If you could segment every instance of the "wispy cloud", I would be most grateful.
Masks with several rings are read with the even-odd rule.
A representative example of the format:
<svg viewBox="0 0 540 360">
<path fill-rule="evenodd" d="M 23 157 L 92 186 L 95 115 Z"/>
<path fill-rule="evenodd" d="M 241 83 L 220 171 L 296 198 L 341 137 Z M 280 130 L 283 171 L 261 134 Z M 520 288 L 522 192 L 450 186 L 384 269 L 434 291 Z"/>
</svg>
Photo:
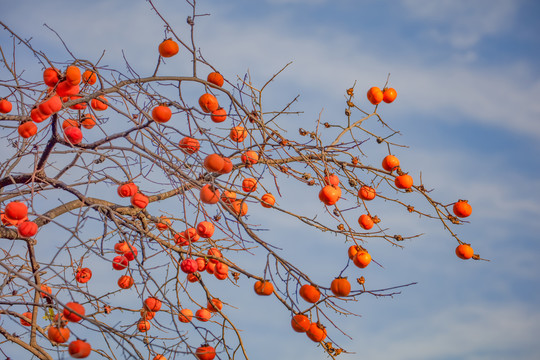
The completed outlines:
<svg viewBox="0 0 540 360">
<path fill-rule="evenodd" d="M 508 303 L 504 305 L 484 303 L 480 304 L 471 303 L 445 308 L 438 311 L 429 311 L 429 317 L 424 314 L 416 319 L 416 312 L 412 312 L 408 318 L 404 313 L 404 318 L 384 328 L 384 337 L 375 329 L 369 330 L 362 326 L 359 330 L 364 343 L 370 345 L 363 348 L 362 357 L 370 359 L 441 359 L 463 359 L 467 360 L 492 359 L 513 359 L 528 360 L 536 358 L 540 355 L 540 346 L 537 341 L 537 337 L 540 332 L 540 313 L 519 303 Z"/>
<path fill-rule="evenodd" d="M 492 1 L 488 0 L 475 1 L 459 0 L 444 0 L 440 1 L 418 0 L 403 0 L 402 3 L 407 12 L 412 18 L 423 22 L 423 26 L 427 24 L 426 35 L 436 41 L 447 43 L 458 49 L 470 49 L 488 36 L 492 36 L 511 27 L 518 7 L 518 2 L 512 2 L 501 0 Z"/>
<path fill-rule="evenodd" d="M 244 19 L 239 27 L 236 21 L 222 22 L 218 20 L 209 28 L 203 29 L 201 43 L 211 59 L 218 59 L 220 63 L 231 75 L 241 73 L 251 66 L 250 70 L 255 80 L 267 79 L 283 65 L 290 61 L 294 61 L 291 69 L 277 81 L 277 86 L 282 82 L 285 92 L 307 93 L 321 104 L 313 112 L 317 112 L 357 79 L 363 84 L 383 84 L 388 72 L 392 73 L 391 83 L 398 89 L 398 97 L 404 111 L 403 116 L 412 116 L 416 113 L 448 119 L 447 114 L 452 114 L 452 121 L 471 121 L 540 139 L 540 104 L 535 100 L 540 92 L 540 79 L 530 77 L 532 65 L 522 61 L 508 66 L 463 64 L 449 61 L 431 65 L 417 53 L 406 58 L 389 56 L 385 53 L 371 53 L 363 51 L 359 38 L 336 31 L 327 31 L 319 37 L 303 35 L 290 30 L 286 18 L 274 16 L 253 21 Z M 232 40 L 225 43 L 210 35 L 219 29 L 224 38 Z M 505 6 L 499 5 L 497 13 Z M 231 41 L 240 38 L 244 41 Z"/>
</svg>

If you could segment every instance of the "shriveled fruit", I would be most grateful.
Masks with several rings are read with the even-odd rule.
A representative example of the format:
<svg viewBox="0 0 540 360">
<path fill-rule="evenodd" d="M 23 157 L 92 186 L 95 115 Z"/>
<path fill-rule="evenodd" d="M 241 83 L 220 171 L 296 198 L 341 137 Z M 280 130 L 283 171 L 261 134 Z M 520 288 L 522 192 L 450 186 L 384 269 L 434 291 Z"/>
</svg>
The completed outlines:
<svg viewBox="0 0 540 360">
<path fill-rule="evenodd" d="M 221 258 L 222 256 L 222 254 L 220 250 L 214 247 L 211 247 L 207 252 L 208 255 L 213 256 L 217 258 Z M 210 258 L 209 261 L 215 264 L 215 263 L 219 262 L 219 260 Z"/>
<path fill-rule="evenodd" d="M 146 320 L 151 320 L 155 317 L 156 313 L 157 312 L 150 311 L 143 307 L 144 308 L 140 310 L 141 318 L 141 319 Z"/>
<path fill-rule="evenodd" d="M 258 153 L 252 150 L 248 150 L 241 156 L 241 160 L 245 165 L 249 167 L 257 163 L 259 159 L 259 157 Z"/>
<path fill-rule="evenodd" d="M 358 192 L 358 197 L 359 197 L 363 200 L 369 201 L 374 199 L 376 196 L 376 191 L 372 187 L 364 185 L 365 186 L 362 186 Z"/>
<path fill-rule="evenodd" d="M 242 188 L 244 192 L 251 192 L 256 191 L 257 187 L 257 180 L 253 178 L 245 178 L 242 182 Z"/>
<path fill-rule="evenodd" d="M 138 250 L 131 244 L 127 245 L 129 246 L 128 250 L 123 254 L 127 259 L 129 261 L 133 261 L 137 255 L 138 254 Z"/>
<path fill-rule="evenodd" d="M 187 154 L 192 154 L 196 152 L 200 149 L 200 145 L 199 141 L 193 138 L 189 137 L 185 137 L 179 142 L 179 146 L 182 151 Z"/>
<path fill-rule="evenodd" d="M 208 262 L 206 265 L 205 269 L 207 273 L 212 274 L 216 273 L 215 272 L 216 263 L 212 262 Z"/>
<path fill-rule="evenodd" d="M 189 245 L 189 241 L 185 231 L 184 232 L 180 232 L 174 235 L 175 243 L 176 245 L 181 246 L 185 246 Z"/>
<path fill-rule="evenodd" d="M 204 271 L 206 269 L 207 263 L 206 259 L 202 257 L 199 257 L 195 259 L 198 265 L 198 271 Z"/>
<path fill-rule="evenodd" d="M 126 241 L 118 241 L 114 246 L 115 253 L 122 254 L 122 255 L 130 251 L 130 246 L 128 242 Z"/>
<path fill-rule="evenodd" d="M 123 275 L 118 279 L 117 283 L 120 288 L 124 289 L 128 289 L 134 284 L 134 280 L 131 276 L 127 275 Z"/>
<path fill-rule="evenodd" d="M 75 276 L 75 280 L 79 283 L 87 283 L 92 277 L 92 273 L 91 269 L 87 268 L 79 268 L 76 273 Z"/>
<path fill-rule="evenodd" d="M 139 332 L 147 332 L 151 327 L 150 321 L 141 319 L 137 323 L 137 328 Z"/>
<path fill-rule="evenodd" d="M 266 208 L 271 208 L 275 203 L 275 198 L 272 194 L 268 193 L 266 194 L 264 194 L 261 198 L 261 205 Z"/>
<path fill-rule="evenodd" d="M 182 232 L 177 234 L 178 236 L 175 235 L 175 238 L 178 245 L 183 246 L 188 245 L 192 242 L 194 242 L 198 241 L 200 237 L 197 232 L 195 228 L 189 228 Z"/>
<path fill-rule="evenodd" d="M 188 259 L 184 259 L 180 264 L 180 267 L 183 272 L 186 273 L 193 273 L 197 271 L 198 270 L 198 266 L 197 262 L 194 259 L 190 258 L 186 258 Z"/>
<path fill-rule="evenodd" d="M 215 270 L 214 275 L 218 280 L 224 280 L 228 278 L 228 273 L 219 273 L 217 270 L 216 272 Z M 216 266 L 216 270 L 218 268 L 217 264 Z"/>
<path fill-rule="evenodd" d="M 227 190 L 225 190 L 221 196 L 221 201 L 222 201 L 229 204 L 235 201 L 237 197 L 237 194 L 234 192 Z"/>
<path fill-rule="evenodd" d="M 226 264 L 222 262 L 217 262 L 219 263 L 216 263 L 214 275 L 216 275 L 216 277 L 220 279 L 223 277 L 229 276 L 228 275 L 229 266 Z M 217 276 L 220 275 L 222 276 Z"/>
<path fill-rule="evenodd" d="M 230 131 L 230 138 L 231 140 L 236 142 L 240 142 L 244 141 L 248 134 L 247 130 L 244 127 L 240 126 L 234 126 Z"/>
</svg>

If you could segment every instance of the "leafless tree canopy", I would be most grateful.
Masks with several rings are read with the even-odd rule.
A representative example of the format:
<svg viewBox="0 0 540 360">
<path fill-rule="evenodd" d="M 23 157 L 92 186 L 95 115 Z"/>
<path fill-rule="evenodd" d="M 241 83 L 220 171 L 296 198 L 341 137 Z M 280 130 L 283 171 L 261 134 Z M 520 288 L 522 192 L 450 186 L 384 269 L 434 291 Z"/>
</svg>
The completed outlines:
<svg viewBox="0 0 540 360">
<path fill-rule="evenodd" d="M 219 359 L 242 359 L 255 358 L 246 351 L 238 325 L 227 311 L 236 305 L 213 285 L 220 280 L 229 284 L 233 292 L 241 279 L 286 308 L 290 316 L 281 320 L 288 323 L 297 314 L 307 315 L 314 340 L 332 358 L 348 354 L 334 338 L 341 333 L 340 320 L 354 313 L 349 305 L 362 296 L 391 296 L 409 283 L 381 290 L 362 277 L 362 253 L 369 253 L 370 242 L 383 240 L 390 246 L 402 246 L 420 234 L 396 234 L 384 225 L 384 218 L 370 212 L 375 201 L 441 224 L 459 244 L 463 244 L 453 229 L 463 221 L 452 212 L 453 205 L 436 201 L 417 177 L 411 188 L 396 186 L 396 178 L 407 173 L 405 164 L 388 170 L 363 164 L 370 155 L 363 152 L 364 139 L 371 139 L 392 154 L 404 146 L 395 140 L 399 131 L 377 111 L 387 103 L 360 107 L 371 84 L 344 84 L 344 113 L 334 115 L 335 122 L 320 118 L 312 128 L 300 128 L 294 133 L 282 130 L 287 118 L 302 116 L 295 108 L 295 98 L 280 109 L 266 109 L 263 100 L 266 88 L 286 74 L 286 66 L 264 84 L 252 84 L 249 75 L 226 79 L 221 87 L 206 79 L 220 67 L 206 61 L 193 39 L 199 15 L 194 5 L 187 20 L 193 33 L 179 34 L 156 9 L 152 10 L 165 24 L 167 36 L 180 46 L 181 56 L 191 56 L 192 73 L 168 74 L 163 57 L 156 51 L 156 67 L 144 75 L 127 66 L 127 72 L 80 58 L 55 59 L 40 49 L 40 45 L 19 36 L 2 22 L 2 36 L 12 39 L 13 48 L 1 48 L 0 97 L 12 103 L 12 111 L 0 114 L 0 207 L 3 213 L 0 228 L 0 332 L 3 342 L 18 345 L 28 358 L 57 359 L 76 338 L 89 340 L 95 358 L 159 359 L 159 353 L 171 360 L 189 357 L 213 358 L 197 349 L 204 343 L 214 348 Z M 343 247 L 343 261 L 331 265 L 334 275 L 325 283 L 316 283 L 304 269 L 303 259 L 281 251 L 262 230 L 266 224 L 250 220 L 251 211 L 287 217 L 301 228 L 313 228 L 339 240 L 331 245 Z M 57 68 L 58 81 L 47 87 L 43 78 L 29 77 L 16 61 L 22 56 L 32 58 L 39 69 Z M 318 218 L 279 204 L 283 184 L 301 189 L 294 201 L 320 209 Z M 352 289 L 347 295 L 337 295 L 330 282 L 352 266 L 357 277 L 348 279 Z M 80 322 L 66 321 L 57 315 L 71 302 L 82 304 L 85 311 Z M 212 114 L 195 100 L 206 93 L 214 95 L 227 116 Z M 322 293 L 319 299 L 309 303 L 298 293 L 305 284 L 312 284 Z M 9 203 L 23 203 L 28 209 L 27 218 L 17 219 L 7 213 Z M 50 329 L 70 328 L 70 339 L 60 344 L 51 339 Z M 60 94 L 61 108 L 47 115 L 42 104 Z M 94 85 L 85 77 L 73 80 L 68 67 L 97 76 Z M 159 105 L 172 110 L 171 120 L 156 120 Z M 34 222 L 39 229 L 36 235 L 22 227 L 25 222 Z M 150 298 L 158 299 L 162 307 L 153 314 Z M 223 308 L 214 309 L 211 300 L 222 299 Z M 391 88 L 391 78 L 382 80 L 381 89 Z M 30 116 L 36 107 L 46 119 Z M 105 98 L 107 109 L 99 110 L 99 99 Z M 360 214 L 371 226 L 360 226 Z M 253 256 L 263 265 L 250 266 Z M 327 336 L 316 338 L 324 325 Z M 84 137 L 78 142 L 79 129 Z"/>
</svg>

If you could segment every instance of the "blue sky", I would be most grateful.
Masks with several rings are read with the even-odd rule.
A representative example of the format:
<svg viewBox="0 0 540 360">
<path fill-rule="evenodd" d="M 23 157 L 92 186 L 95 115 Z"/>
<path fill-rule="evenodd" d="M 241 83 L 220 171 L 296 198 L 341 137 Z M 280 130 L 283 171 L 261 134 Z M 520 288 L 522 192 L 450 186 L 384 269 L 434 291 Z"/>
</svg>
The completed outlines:
<svg viewBox="0 0 540 360">
<path fill-rule="evenodd" d="M 373 85 L 383 86 L 388 74 L 399 95 L 395 103 L 379 110 L 385 120 L 401 131 L 400 142 L 411 146 L 398 154 L 416 176 L 420 174 L 437 199 L 448 203 L 466 197 L 474 207 L 470 223 L 458 229 L 458 234 L 491 262 L 460 261 L 453 253 L 456 244 L 435 221 L 422 221 L 389 209 L 386 221 L 402 233 L 426 233 L 420 239 L 406 242 L 404 249 L 392 248 L 386 244 L 369 244 L 385 268 L 370 267 L 365 273 L 371 284 L 381 287 L 418 282 L 391 299 L 362 298 L 354 307 L 363 317 L 343 319 L 343 328 L 354 340 L 334 334 L 340 345 L 357 355 L 346 355 L 344 359 L 522 359 L 540 358 L 540 275 L 540 221 L 539 161 L 540 139 L 540 44 L 539 5 L 534 1 L 407 0 L 387 2 L 364 1 L 288 0 L 246 1 L 198 1 L 200 12 L 212 14 L 198 19 L 196 39 L 206 58 L 230 80 L 249 72 L 254 84 L 262 84 L 289 61 L 294 63 L 271 84 L 265 99 L 267 108 L 279 107 L 300 93 L 295 109 L 303 111 L 301 116 L 291 117 L 286 129 L 309 128 L 322 111 L 322 118 L 337 122 L 343 117 L 344 91 L 357 80 L 356 101 L 365 105 L 364 92 Z M 55 29 L 78 56 L 95 61 L 106 50 L 103 62 L 125 69 L 121 53 L 142 74 L 151 74 L 156 63 L 154 48 L 163 36 L 163 28 L 144 1 L 93 2 L 37 1 L 16 2 L 4 9 L 0 19 L 61 62 L 69 59 L 57 38 L 41 24 L 45 23 Z M 256 360 L 324 358 L 324 353 L 309 340 L 288 330 L 288 315 L 268 299 L 245 301 L 240 295 L 230 294 L 229 301 L 238 303 L 241 310 L 230 309 L 232 317 L 245 332 L 247 348 Z M 297 261 L 323 279 L 331 269 L 332 239 L 278 218 L 268 220 L 277 242 L 293 255 L 309 246 L 309 260 L 299 256 Z M 180 36 L 186 36 L 187 8 L 179 1 L 155 1 Z M 166 69 L 181 75 L 189 72 L 189 63 L 180 56 L 166 63 Z M 366 146 L 373 151 L 373 163 L 378 165 L 383 151 L 368 142 Z M 3 32 L 0 44 L 8 44 Z M 28 60 L 19 58 L 22 67 Z"/>
</svg>

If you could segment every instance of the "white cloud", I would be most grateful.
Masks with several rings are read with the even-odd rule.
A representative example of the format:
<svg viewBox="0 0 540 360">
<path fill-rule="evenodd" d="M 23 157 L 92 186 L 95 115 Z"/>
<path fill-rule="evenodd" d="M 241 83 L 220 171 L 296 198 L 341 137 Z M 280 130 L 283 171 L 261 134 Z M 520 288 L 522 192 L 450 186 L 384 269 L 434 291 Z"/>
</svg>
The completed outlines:
<svg viewBox="0 0 540 360">
<path fill-rule="evenodd" d="M 448 118 L 440 115 L 453 114 L 451 121 L 472 121 L 536 138 L 540 138 L 540 103 L 535 100 L 540 92 L 540 80 L 530 76 L 533 64 L 523 62 L 505 66 L 472 66 L 468 61 L 477 57 L 473 49 L 458 55 L 460 61 L 426 64 L 419 54 L 404 58 L 400 56 L 366 52 L 361 34 L 346 34 L 337 29 L 328 29 L 300 34 L 291 30 L 290 18 L 286 15 L 236 21 L 219 7 L 216 11 L 224 16 L 200 19 L 197 38 L 207 58 L 233 80 L 237 75 L 242 76 L 249 69 L 256 85 L 260 85 L 290 60 L 292 65 L 270 88 L 278 89 L 271 94 L 279 99 L 273 104 L 282 104 L 298 94 L 302 94 L 300 107 L 307 110 L 306 115 L 314 119 L 323 108 L 331 110 L 332 99 L 340 98 L 343 91 L 355 81 L 359 81 L 358 93 L 370 84 L 383 84 L 388 72 L 392 73 L 391 83 L 398 89 L 398 99 L 406 117 L 417 113 Z M 91 31 L 74 33 L 68 29 L 75 27 L 76 18 L 66 15 L 44 14 L 49 21 L 76 51 L 86 57 L 97 58 L 103 49 L 107 49 L 107 59 L 122 64 L 121 49 L 125 49 L 128 60 L 138 69 L 152 68 L 156 60 L 155 47 L 164 34 L 156 18 L 150 18 L 143 29 L 136 20 L 148 15 L 149 9 L 143 5 L 125 10 L 126 14 L 111 21 L 105 16 L 94 19 Z M 503 29 L 501 16 L 512 16 L 517 6 L 511 2 L 469 3 L 446 1 L 433 3 L 428 1 L 404 1 L 405 6 L 414 17 L 435 22 L 439 21 L 455 29 L 457 35 L 480 39 Z M 168 66 L 186 73 L 190 70 L 189 59 L 184 52 L 178 59 L 168 60 Z M 165 14 L 175 19 L 174 26 L 179 27 L 179 34 L 187 39 L 186 28 L 181 9 Z M 30 23 L 41 24 L 34 12 L 30 12 Z M 59 46 L 59 41 L 49 36 L 50 41 Z M 361 97 L 358 102 L 365 105 L 366 101 Z M 327 111 L 322 116 L 335 116 Z M 305 100 L 308 96 L 314 100 L 309 102 Z M 101 13 L 107 12 L 104 4 Z M 391 53 L 391 49 L 381 51 Z"/>
<path fill-rule="evenodd" d="M 526 78 L 526 74 L 530 74 L 528 65 L 522 64 L 500 68 L 493 67 L 480 69 L 473 67 L 452 66 L 448 63 L 436 68 L 432 67 L 428 68 L 411 67 L 397 71 L 399 79 L 403 81 L 403 95 L 407 100 L 407 105 L 422 112 L 444 118 L 453 113 L 452 122 L 459 122 L 464 120 L 478 122 L 487 126 L 495 126 L 508 131 L 520 134 L 525 134 L 536 138 L 540 137 L 540 104 L 535 100 L 540 92 L 540 79 Z"/>
<path fill-rule="evenodd" d="M 540 92 L 540 79 L 531 78 L 532 64 L 518 63 L 508 66 L 475 66 L 452 62 L 428 64 L 418 55 L 407 59 L 395 56 L 388 57 L 379 53 L 366 53 L 355 37 L 335 31 L 329 31 L 317 37 L 299 35 L 289 29 L 287 22 L 278 17 L 259 19 L 255 22 L 243 21 L 242 26 L 228 20 L 222 23 L 218 20 L 214 23 L 215 29 L 203 29 L 202 44 L 211 59 L 215 59 L 233 76 L 244 71 L 250 65 L 255 84 L 260 84 L 288 62 L 294 61 L 289 70 L 275 81 L 280 90 L 276 94 L 293 96 L 298 93 L 316 98 L 308 106 L 318 103 L 309 114 L 314 119 L 319 111 L 341 95 L 355 80 L 359 80 L 358 93 L 371 84 L 383 84 L 388 72 L 392 73 L 391 84 L 397 88 L 400 107 L 403 116 L 413 116 L 417 113 L 448 119 L 448 115 L 452 114 L 451 122 L 471 121 L 536 138 L 540 138 L 540 103 L 535 100 Z M 226 39 L 243 38 L 243 42 L 233 41 L 227 43 L 209 36 L 217 28 Z M 358 103 L 365 105 L 366 101 L 361 94 Z"/>
<path fill-rule="evenodd" d="M 484 303 L 480 304 L 468 303 L 445 308 L 416 317 L 416 311 L 408 316 L 385 327 L 383 333 L 364 328 L 359 330 L 364 343 L 370 345 L 363 347 L 362 357 L 375 360 L 380 359 L 462 359 L 466 360 L 491 359 L 514 359 L 525 360 L 538 358 L 540 347 L 536 338 L 540 332 L 540 314 L 534 309 L 526 307 L 519 303 L 507 303 L 503 305 Z M 518 347 L 522 351 L 515 351 Z"/>
<path fill-rule="evenodd" d="M 437 1 L 423 0 L 403 0 L 402 4 L 411 17 L 418 20 L 431 27 L 427 34 L 434 39 L 442 42 L 446 42 L 458 49 L 465 49 L 473 47 L 481 41 L 484 37 L 494 35 L 510 27 L 517 10 L 517 2 L 511 2 L 503 0 L 494 1 L 490 0 L 473 1 L 461 0 L 441 0 Z"/>
</svg>

